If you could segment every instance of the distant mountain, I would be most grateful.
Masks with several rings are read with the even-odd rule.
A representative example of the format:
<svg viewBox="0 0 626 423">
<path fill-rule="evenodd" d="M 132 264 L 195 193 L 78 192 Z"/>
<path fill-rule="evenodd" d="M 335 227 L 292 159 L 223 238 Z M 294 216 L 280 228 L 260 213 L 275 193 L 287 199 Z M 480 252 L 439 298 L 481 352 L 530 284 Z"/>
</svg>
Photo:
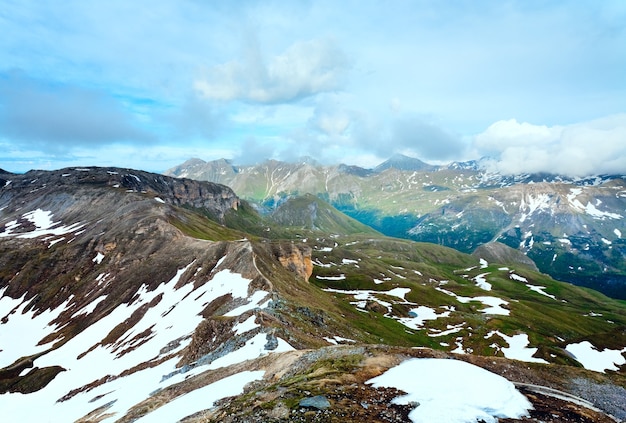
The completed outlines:
<svg viewBox="0 0 626 423">
<path fill-rule="evenodd" d="M 502 175 L 484 170 L 489 158 L 435 167 L 416 159 L 398 155 L 371 170 L 343 165 L 327 166 L 269 161 L 256 165 L 236 167 L 229 171 L 201 170 L 195 165 L 165 172 L 174 175 L 178 172 L 192 178 L 209 180 L 227 185 L 243 198 L 256 204 L 263 213 L 269 213 L 288 199 L 308 193 L 315 195 L 352 217 L 386 235 L 442 244 L 469 253 L 485 243 L 499 241 L 526 254 L 540 269 L 558 279 L 594 288 L 614 297 L 626 299 L 626 178 L 620 175 L 601 175 L 584 178 L 570 178 L 558 175 L 542 174 Z M 204 163 L 204 169 L 221 168 L 223 161 Z"/>
<path fill-rule="evenodd" d="M 447 168 L 453 170 L 469 170 L 478 171 L 482 169 L 481 161 L 473 160 L 469 161 L 461 162 L 453 162 L 448 165 Z"/>
<path fill-rule="evenodd" d="M 384 171 L 388 169 L 395 169 L 403 171 L 432 171 L 437 169 L 437 167 L 426 163 L 418 159 L 410 157 L 400 154 L 396 154 L 386 161 L 382 163 L 374 168 L 374 172 L 379 173 Z"/>
<path fill-rule="evenodd" d="M 278 225 L 298 229 L 302 229 L 329 234 L 344 235 L 358 234 L 381 235 L 370 227 L 359 222 L 342 213 L 321 199 L 311 194 L 306 194 L 303 196 L 289 199 L 276 208 L 269 216 L 270 220 Z"/>
<path fill-rule="evenodd" d="M 193 158 L 180 165 L 168 170 L 165 174 L 183 178 L 192 178 L 198 180 L 204 180 L 211 181 L 223 178 L 233 177 L 237 172 L 237 168 L 231 164 L 231 162 L 225 159 L 216 160 L 208 163 L 200 159 Z"/>
<path fill-rule="evenodd" d="M 372 176 L 375 172 L 374 170 L 362 168 L 362 167 L 350 165 L 341 164 L 337 167 L 339 172 L 360 177 L 365 177 Z"/>
<path fill-rule="evenodd" d="M 501 246 L 483 249 L 473 256 L 439 245 L 385 237 L 347 217 L 314 195 L 288 196 L 263 217 L 225 185 L 126 169 L 88 167 L 5 175 L 0 190 L 0 408 L 3 422 L 225 422 L 402 421 L 429 410 L 430 416 L 453 411 L 466 420 L 522 419 L 528 422 L 556 421 L 607 422 L 626 418 L 626 306 L 599 293 L 557 281 L 525 264 L 520 252 Z M 278 176 L 315 177 L 321 170 L 306 163 L 291 167 L 275 161 L 254 169 L 237 169 L 237 174 L 274 175 L 274 184 L 283 184 Z M 347 181 L 358 177 L 334 170 L 333 177 Z M 382 173 L 397 179 L 401 172 L 390 168 Z M 397 398 L 411 393 L 410 403 Z"/>
</svg>

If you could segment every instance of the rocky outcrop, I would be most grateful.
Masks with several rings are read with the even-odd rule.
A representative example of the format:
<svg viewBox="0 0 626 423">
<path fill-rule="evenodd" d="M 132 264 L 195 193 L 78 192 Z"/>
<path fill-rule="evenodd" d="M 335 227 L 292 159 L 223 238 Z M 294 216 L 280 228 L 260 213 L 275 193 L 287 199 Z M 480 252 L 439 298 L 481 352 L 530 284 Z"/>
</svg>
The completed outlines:
<svg viewBox="0 0 626 423">
<path fill-rule="evenodd" d="M 221 221 L 229 210 L 237 210 L 240 200 L 230 188 L 216 183 L 175 178 L 142 171 L 117 168 L 89 167 L 87 168 L 70 168 L 53 171 L 30 171 L 22 175 L 2 175 L 6 180 L 0 187 L 0 203 L 8 202 L 10 198 L 19 195 L 22 200 L 29 197 L 40 197 L 47 192 L 75 191 L 76 189 L 104 187 L 122 189 L 131 192 L 142 193 L 154 196 L 166 203 L 179 206 L 187 206 L 204 210 L 207 214 Z"/>
<path fill-rule="evenodd" d="M 272 244 L 272 252 L 284 267 L 292 272 L 296 273 L 298 277 L 308 281 L 312 273 L 313 269 L 311 258 L 311 248 L 305 245 L 296 245 L 291 243 Z"/>
</svg>

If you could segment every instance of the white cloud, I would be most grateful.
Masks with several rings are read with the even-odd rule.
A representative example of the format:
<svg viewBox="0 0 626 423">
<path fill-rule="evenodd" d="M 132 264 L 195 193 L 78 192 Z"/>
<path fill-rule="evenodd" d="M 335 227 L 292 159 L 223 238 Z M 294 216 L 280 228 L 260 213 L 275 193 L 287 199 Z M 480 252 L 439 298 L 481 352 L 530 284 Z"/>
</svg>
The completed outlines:
<svg viewBox="0 0 626 423">
<path fill-rule="evenodd" d="M 505 148 L 545 144 L 553 142 L 559 138 L 564 128 L 558 126 L 550 127 L 543 125 L 535 125 L 524 122 L 520 123 L 515 119 L 497 121 L 491 125 L 482 133 L 476 136 L 475 141 L 475 147 L 483 151 L 490 152 L 498 152 Z"/>
<path fill-rule="evenodd" d="M 334 98 L 333 100 L 321 101 L 316 107 L 311 118 L 309 119 L 308 123 L 313 130 L 318 131 L 327 136 L 333 137 L 336 136 L 340 136 L 346 133 L 352 121 L 352 113 L 345 108 L 337 104 L 337 102 Z"/>
<path fill-rule="evenodd" d="M 564 126 L 555 126 L 551 127 L 526 123 L 519 123 L 515 120 L 500 121 L 493 124 L 485 131 L 474 138 L 474 147 L 483 154 L 496 156 L 492 169 L 502 173 L 511 174 L 543 172 L 581 177 L 596 174 L 626 173 L 626 114 L 618 114 L 586 122 Z"/>
<path fill-rule="evenodd" d="M 350 63 L 345 55 L 330 39 L 318 39 L 310 41 L 294 43 L 281 54 L 266 60 L 256 42 L 250 42 L 242 61 L 233 61 L 213 66 L 205 70 L 204 75 L 195 81 L 194 88 L 207 98 L 222 100 L 239 100 L 256 103 L 269 104 L 294 101 L 320 93 L 337 90 L 342 87 L 344 74 Z"/>
</svg>

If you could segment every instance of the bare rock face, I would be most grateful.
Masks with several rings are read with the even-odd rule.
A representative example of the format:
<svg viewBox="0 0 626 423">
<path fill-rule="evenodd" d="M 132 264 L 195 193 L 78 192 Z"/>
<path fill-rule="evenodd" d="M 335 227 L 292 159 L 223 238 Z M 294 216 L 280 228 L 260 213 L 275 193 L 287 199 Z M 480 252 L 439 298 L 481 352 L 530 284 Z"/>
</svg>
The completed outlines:
<svg viewBox="0 0 626 423">
<path fill-rule="evenodd" d="M 311 248 L 305 245 L 296 245 L 292 243 L 284 243 L 280 244 L 276 244 L 272 246 L 272 251 L 275 256 L 285 268 L 297 274 L 301 278 L 308 281 L 313 271 L 313 267 L 311 259 Z"/>
<path fill-rule="evenodd" d="M 1 175 L 4 181 L 3 188 L 0 192 L 0 203 L 8 202 L 12 198 L 19 196 L 22 201 L 37 198 L 41 198 L 45 195 L 56 195 L 59 205 L 66 203 L 68 195 L 74 197 L 79 193 L 87 191 L 92 195 L 92 188 L 114 188 L 126 191 L 151 195 L 169 204 L 203 209 L 214 218 L 222 220 L 226 212 L 230 210 L 237 210 L 239 203 L 239 199 L 231 189 L 223 185 L 186 179 L 182 179 L 136 170 L 113 168 L 90 167 L 88 168 L 71 168 L 54 171 L 30 171 L 23 175 L 11 174 Z"/>
</svg>

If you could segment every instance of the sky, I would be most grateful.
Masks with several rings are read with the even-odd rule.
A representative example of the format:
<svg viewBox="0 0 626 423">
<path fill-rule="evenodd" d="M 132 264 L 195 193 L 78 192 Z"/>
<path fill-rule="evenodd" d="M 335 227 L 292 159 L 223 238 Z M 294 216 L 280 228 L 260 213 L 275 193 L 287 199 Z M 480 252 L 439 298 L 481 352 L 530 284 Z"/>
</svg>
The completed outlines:
<svg viewBox="0 0 626 423">
<path fill-rule="evenodd" d="M 161 172 L 195 156 L 206 161 L 225 158 L 242 165 L 269 159 L 293 161 L 307 155 L 324 164 L 344 163 L 372 168 L 397 152 L 435 164 L 491 157 L 491 168 L 504 173 L 549 172 L 577 176 L 626 172 L 626 0 L 535 1 L 459 0 L 451 1 L 401 0 L 371 1 L 284 0 L 280 1 L 122 0 L 2 0 L 0 18 L 0 168 L 13 172 L 81 166 L 118 166 Z"/>
</svg>

